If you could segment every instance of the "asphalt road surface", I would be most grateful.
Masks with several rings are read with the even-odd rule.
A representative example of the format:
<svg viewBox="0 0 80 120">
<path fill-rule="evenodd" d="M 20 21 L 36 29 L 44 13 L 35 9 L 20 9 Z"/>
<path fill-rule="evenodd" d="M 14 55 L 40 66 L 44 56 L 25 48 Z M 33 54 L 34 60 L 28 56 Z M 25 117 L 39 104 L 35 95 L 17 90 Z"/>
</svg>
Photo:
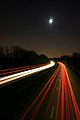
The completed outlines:
<svg viewBox="0 0 80 120">
<path fill-rule="evenodd" d="M 53 66 L 53 67 L 35 74 L 29 77 L 21 79 L 20 80 L 15 82 L 1 87 L 0 94 L 0 101 L 1 99 L 0 106 L 0 120 L 80 120 L 80 78 L 77 77 L 70 68 L 66 67 L 63 63 L 59 62 L 58 65 Z"/>
</svg>

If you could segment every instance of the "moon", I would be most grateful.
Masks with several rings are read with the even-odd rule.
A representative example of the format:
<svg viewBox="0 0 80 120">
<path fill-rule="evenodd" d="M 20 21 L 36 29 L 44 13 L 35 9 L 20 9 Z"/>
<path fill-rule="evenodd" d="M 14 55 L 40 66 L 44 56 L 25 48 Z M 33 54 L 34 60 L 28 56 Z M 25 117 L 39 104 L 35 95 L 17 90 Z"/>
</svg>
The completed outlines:
<svg viewBox="0 0 80 120">
<path fill-rule="evenodd" d="M 51 17 L 49 20 L 50 25 L 51 24 L 53 23 L 53 19 Z"/>
</svg>

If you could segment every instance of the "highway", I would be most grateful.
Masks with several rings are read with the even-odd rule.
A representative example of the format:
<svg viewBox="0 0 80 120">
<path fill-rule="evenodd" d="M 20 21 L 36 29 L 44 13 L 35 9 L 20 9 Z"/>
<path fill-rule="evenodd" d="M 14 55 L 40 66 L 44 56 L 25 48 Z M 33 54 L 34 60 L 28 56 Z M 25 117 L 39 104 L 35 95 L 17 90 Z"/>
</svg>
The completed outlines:
<svg viewBox="0 0 80 120">
<path fill-rule="evenodd" d="M 41 71 L 34 73 L 36 74 L 31 74 L 31 76 L 26 77 L 26 75 L 22 77 L 22 72 L 19 76 L 19 79 L 21 80 L 18 80 L 10 84 L 6 84 L 6 85 L 1 87 L 0 96 L 1 101 L 0 104 L 1 111 L 0 120 L 80 120 L 80 78 L 78 78 L 72 70 L 67 66 L 60 62 L 59 61 L 57 65 L 53 64 L 51 67 L 49 66 L 43 70 L 39 70 Z M 10 74 L 10 78 L 8 75 L 8 79 L 12 80 L 12 76 Z M 5 76 L 6 77 L 2 77 L 1 81 L 6 81 L 2 79 L 4 79 L 7 77 Z M 2 83 L 1 85 L 5 84 L 6 83 Z M 18 73 L 16 73 L 17 75 L 18 77 Z"/>
</svg>

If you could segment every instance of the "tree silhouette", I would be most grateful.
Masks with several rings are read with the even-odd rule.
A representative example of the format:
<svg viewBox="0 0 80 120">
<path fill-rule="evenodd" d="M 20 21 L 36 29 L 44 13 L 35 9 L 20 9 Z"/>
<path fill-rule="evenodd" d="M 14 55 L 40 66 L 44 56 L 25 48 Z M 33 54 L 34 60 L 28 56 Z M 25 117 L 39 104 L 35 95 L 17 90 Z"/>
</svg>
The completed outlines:
<svg viewBox="0 0 80 120">
<path fill-rule="evenodd" d="M 28 65 L 32 65 L 36 64 L 45 63 L 49 62 L 48 57 L 44 55 L 43 54 L 39 55 L 33 50 L 29 51 L 22 48 L 18 46 L 12 46 L 8 47 L 8 46 L 4 48 L 2 47 L 0 47 L 0 69 L 11 68 L 12 67 L 16 67 Z"/>
</svg>

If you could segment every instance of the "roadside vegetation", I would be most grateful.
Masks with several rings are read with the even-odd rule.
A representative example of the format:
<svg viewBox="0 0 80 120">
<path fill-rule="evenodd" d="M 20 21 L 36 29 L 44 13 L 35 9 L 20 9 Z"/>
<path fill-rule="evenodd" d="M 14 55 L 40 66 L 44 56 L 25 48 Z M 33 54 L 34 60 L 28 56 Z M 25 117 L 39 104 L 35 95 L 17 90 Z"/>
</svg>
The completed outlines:
<svg viewBox="0 0 80 120">
<path fill-rule="evenodd" d="M 0 47 L 0 69 L 4 69 L 8 68 L 17 67 L 31 65 L 40 64 L 44 63 L 48 63 L 49 61 L 47 56 L 43 54 L 39 55 L 34 51 L 33 50 L 29 51 L 18 46 L 12 46 L 8 47 Z"/>
<path fill-rule="evenodd" d="M 74 53 L 70 56 L 67 55 L 61 56 L 60 60 L 65 62 L 66 63 L 79 71 L 80 71 L 80 53 L 74 52 L 76 53 Z"/>
<path fill-rule="evenodd" d="M 74 52 L 73 54 L 69 56 L 70 55 L 64 55 L 58 58 L 53 58 L 54 60 L 63 62 L 64 64 L 68 66 L 74 71 L 76 75 L 80 77 L 80 53 Z"/>
</svg>

